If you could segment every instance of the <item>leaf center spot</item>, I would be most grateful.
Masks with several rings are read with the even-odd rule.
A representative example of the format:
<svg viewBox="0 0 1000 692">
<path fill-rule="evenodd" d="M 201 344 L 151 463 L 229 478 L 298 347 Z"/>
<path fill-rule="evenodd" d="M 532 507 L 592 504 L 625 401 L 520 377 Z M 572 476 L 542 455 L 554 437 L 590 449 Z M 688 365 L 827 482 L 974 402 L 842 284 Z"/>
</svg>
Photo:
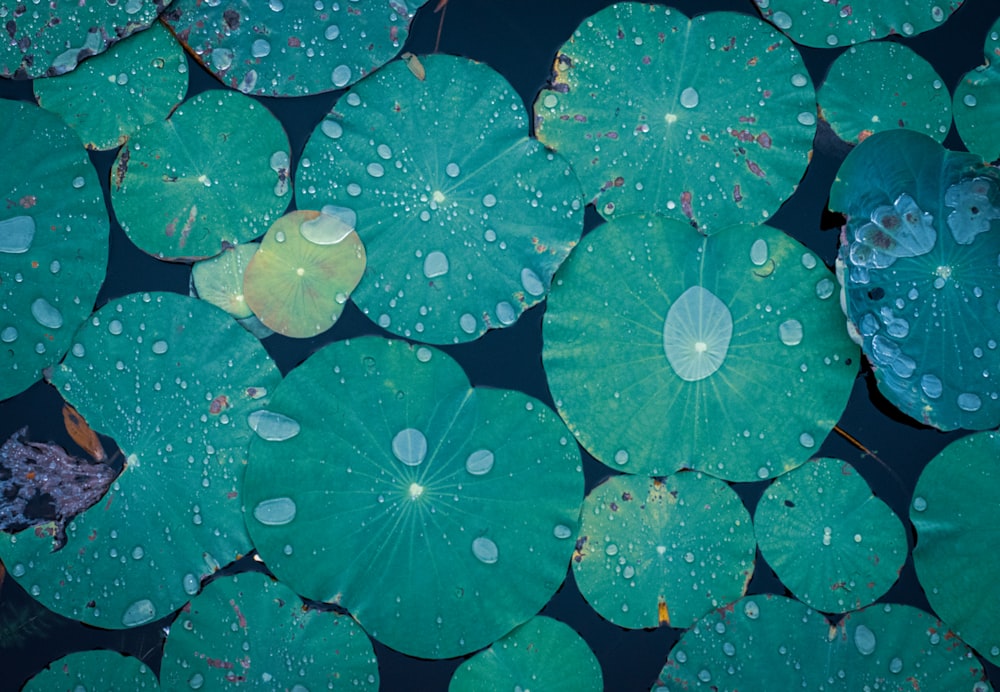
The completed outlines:
<svg viewBox="0 0 1000 692">
<path fill-rule="evenodd" d="M 299 277 L 304 276 L 306 270 L 302 267 L 300 267 L 296 269 L 296 273 Z"/>
<path fill-rule="evenodd" d="M 435 190 L 432 196 L 433 200 L 438 203 L 445 201 L 446 197 L 440 190 Z"/>
<path fill-rule="evenodd" d="M 422 494 L 424 490 L 424 487 L 414 481 L 409 487 L 408 491 L 410 499 L 415 500 L 419 498 Z"/>
</svg>

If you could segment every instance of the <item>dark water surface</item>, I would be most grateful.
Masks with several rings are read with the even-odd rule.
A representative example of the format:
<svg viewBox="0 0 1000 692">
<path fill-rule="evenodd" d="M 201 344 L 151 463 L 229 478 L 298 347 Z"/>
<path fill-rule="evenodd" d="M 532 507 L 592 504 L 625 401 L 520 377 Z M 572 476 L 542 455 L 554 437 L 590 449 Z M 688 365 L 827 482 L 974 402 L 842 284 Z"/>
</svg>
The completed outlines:
<svg viewBox="0 0 1000 692">
<path fill-rule="evenodd" d="M 548 78 L 555 52 L 584 18 L 612 3 L 606 0 L 450 0 L 441 33 L 440 51 L 469 57 L 489 64 L 509 80 L 529 107 Z M 911 547 L 914 533 L 906 520 L 911 492 L 922 469 L 940 449 L 963 433 L 946 434 L 914 424 L 883 401 L 869 372 L 862 369 L 840 426 L 878 455 L 876 460 L 833 433 L 817 454 L 848 460 L 909 527 Z M 73 651 L 107 647 L 136 655 L 158 671 L 164 631 L 170 618 L 130 631 L 102 631 L 52 614 L 36 604 L 8 575 L 0 589 L 0 690 L 15 690 L 49 662 Z M 600 660 L 608 690 L 646 690 L 651 686 L 681 630 L 628 631 L 604 621 L 582 600 L 570 572 L 563 587 L 542 611 L 569 624 L 583 636 Z M 552 405 L 541 362 L 543 304 L 525 313 L 513 327 L 491 332 L 469 344 L 443 348 L 463 365 L 473 384 L 519 389 Z M 796 194 L 770 222 L 804 243 L 831 267 L 836 254 L 838 229 L 831 229 L 825 209 L 830 185 L 847 148 L 823 125 L 817 137 L 812 162 Z M 939 29 L 902 42 L 930 61 L 952 92 L 963 74 L 983 62 L 982 50 L 986 32 L 1000 13 L 997 0 L 970 0 Z M 160 262 L 139 251 L 112 220 L 109 273 L 96 305 L 135 291 L 164 290 L 187 294 L 190 267 Z M 33 439 L 55 441 L 80 454 L 63 429 L 60 397 L 48 384 L 37 384 L 23 394 L 0 403 L 0 441 L 27 423 Z M 375 642 L 383 690 L 444 690 L 461 659 L 426 661 L 403 656 Z M 350 304 L 341 319 L 328 333 L 305 341 L 273 336 L 263 342 L 284 373 L 329 342 L 364 334 L 385 334 Z M 337 92 L 295 99 L 260 98 L 281 120 L 289 136 L 295 164 L 310 133 L 337 99 Z M 432 1 L 418 13 L 405 49 L 419 55 L 433 51 L 440 20 Z M 909 557 L 899 580 L 880 601 L 911 604 L 930 611 Z M 669 3 L 689 16 L 717 9 L 755 13 L 751 0 L 695 0 Z M 815 84 L 819 86 L 832 60 L 843 51 L 800 48 Z M 750 593 L 787 593 L 759 554 Z M 219 86 L 215 79 L 191 60 L 189 95 Z M 29 83 L 0 80 L 0 97 L 32 100 Z M 588 491 L 611 471 L 583 453 Z M 767 482 L 734 485 L 751 511 Z M 92 156 L 106 193 L 114 152 Z M 953 128 L 944 145 L 963 149 Z M 992 684 L 1000 683 L 1000 671 L 987 665 Z M 588 231 L 601 220 L 588 208 Z M 429 132 L 428 137 L 451 135 Z"/>
</svg>

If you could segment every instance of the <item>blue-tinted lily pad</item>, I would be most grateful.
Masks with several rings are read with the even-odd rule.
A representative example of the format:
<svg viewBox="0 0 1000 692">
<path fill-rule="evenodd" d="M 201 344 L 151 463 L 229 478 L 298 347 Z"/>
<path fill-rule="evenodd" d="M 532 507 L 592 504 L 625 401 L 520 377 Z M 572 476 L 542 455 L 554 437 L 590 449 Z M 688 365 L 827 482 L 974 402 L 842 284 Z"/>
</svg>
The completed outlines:
<svg viewBox="0 0 1000 692">
<path fill-rule="evenodd" d="M 1000 159 L 1000 136 L 996 124 L 1000 116 L 1000 18 L 987 32 L 984 50 L 985 63 L 966 73 L 955 88 L 953 109 L 956 127 L 968 150 L 977 153 L 989 161 Z"/>
<path fill-rule="evenodd" d="M 150 668 L 134 657 L 107 650 L 94 650 L 72 653 L 49 664 L 46 669 L 37 674 L 22 688 L 22 692 L 52 692 L 56 690 L 71 690 L 75 692 L 90 689 L 105 692 L 139 692 L 143 690 L 158 690 L 160 686 L 156 676 Z"/>
</svg>

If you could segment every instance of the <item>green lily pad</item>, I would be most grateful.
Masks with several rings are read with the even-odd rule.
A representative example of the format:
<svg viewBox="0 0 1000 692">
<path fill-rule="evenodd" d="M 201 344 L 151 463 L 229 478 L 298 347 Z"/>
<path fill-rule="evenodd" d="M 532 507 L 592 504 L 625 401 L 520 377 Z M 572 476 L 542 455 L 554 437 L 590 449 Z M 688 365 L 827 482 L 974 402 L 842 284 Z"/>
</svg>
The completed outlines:
<svg viewBox="0 0 1000 692">
<path fill-rule="evenodd" d="M 416 12 L 428 0 L 383 0 L 322 3 L 295 2 L 276 0 L 249 2 L 203 2 L 199 0 L 176 0 L 164 14 L 165 21 L 199 61 L 225 84 L 244 93 L 272 96 L 295 96 L 340 89 L 355 83 L 396 56 L 407 37 L 410 24 Z"/>
<path fill-rule="evenodd" d="M 968 690 L 972 692 L 991 692 L 982 666 L 967 646 L 932 615 L 907 605 L 876 604 L 846 615 L 835 625 L 802 603 L 777 595 L 750 596 L 707 615 L 677 642 L 651 691 L 661 692 L 700 690 L 754 692 L 801 689 L 854 691 L 859 690 Z"/>
<path fill-rule="evenodd" d="M 680 222 L 660 217 L 632 215 L 604 225 L 589 234 L 558 275 L 545 315 L 543 361 L 557 409 L 583 446 L 600 461 L 620 471 L 660 476 L 690 467 L 727 480 L 751 481 L 778 475 L 805 462 L 820 445 L 845 408 L 857 371 L 857 350 L 844 333 L 833 277 L 810 251 L 778 230 L 764 226 L 735 228 L 707 237 Z"/>
<path fill-rule="evenodd" d="M 982 432 L 953 442 L 940 452 L 924 469 L 916 485 L 910 508 L 910 519 L 917 532 L 917 543 L 912 553 L 918 578 L 931 606 L 940 617 L 983 656 L 995 665 L 1000 664 L 1000 623 L 997 619 L 995 605 L 1000 597 L 1000 588 L 990 569 L 983 566 L 996 539 L 1000 507 L 997 496 L 999 475 L 995 465 L 1000 451 L 1000 436 L 994 432 Z"/>
<path fill-rule="evenodd" d="M 290 203 L 289 142 L 279 122 L 266 108 L 239 92 L 213 90 L 199 94 L 182 104 L 167 120 L 140 127 L 119 153 L 112 171 L 111 197 L 117 218 L 130 238 L 142 250 L 161 259 L 187 261 L 216 255 L 227 246 L 246 242 L 262 234 Z"/>
<path fill-rule="evenodd" d="M 963 142 L 969 151 L 979 154 L 989 161 L 1000 159 L 1000 136 L 995 125 L 1000 117 L 1000 19 L 997 19 L 987 34 L 984 50 L 985 60 L 984 64 L 966 73 L 955 88 L 953 109 L 956 127 Z"/>
<path fill-rule="evenodd" d="M 578 184 L 565 161 L 528 136 L 528 119 L 516 91 L 498 74 L 485 64 L 446 55 L 422 57 L 424 79 L 417 77 L 403 61 L 393 62 L 349 91 L 312 133 L 298 171 L 297 206 L 321 209 L 356 227 L 368 253 L 368 270 L 351 299 L 376 323 L 394 333 L 433 344 L 472 341 L 490 328 L 511 325 L 523 311 L 545 298 L 552 275 L 579 239 L 583 226 L 583 206 Z M 447 133 L 473 132 L 471 143 Z"/>
<path fill-rule="evenodd" d="M 599 662 L 585 641 L 568 625 L 548 617 L 537 616 L 520 626 L 485 650 L 466 661 L 455 671 L 448 688 L 449 692 L 503 692 L 536 689 L 558 692 L 599 692 L 604 689 L 602 672 Z"/>
<path fill-rule="evenodd" d="M 180 608 L 199 589 L 200 579 L 252 549 L 242 515 L 242 477 L 251 430 L 245 421 L 264 405 L 281 376 L 260 343 L 221 310 L 200 300 L 171 293 L 131 295 L 104 305 L 77 333 L 71 353 L 51 376 L 52 383 L 94 429 L 115 439 L 125 457 L 125 468 L 102 499 L 68 524 L 66 546 L 53 553 L 54 539 L 45 526 L 0 537 L 0 557 L 12 576 L 38 601 L 64 616 L 106 628 L 134 627 L 149 622 Z"/>
<path fill-rule="evenodd" d="M 92 650 L 72 653 L 53 662 L 27 682 L 21 692 L 51 692 L 55 690 L 84 690 L 91 689 L 109 692 L 137 692 L 141 690 L 158 690 L 160 686 L 154 672 L 141 661 L 131 656 L 108 650 Z"/>
<path fill-rule="evenodd" d="M 578 451 L 557 416 L 539 401 L 515 391 L 471 387 L 460 366 L 441 351 L 368 337 L 329 345 L 287 374 L 257 426 L 245 484 L 245 505 L 253 543 L 272 572 L 304 597 L 345 606 L 372 637 L 406 654 L 427 658 L 453 657 L 484 647 L 537 613 L 564 580 L 577 528 L 584 483 Z"/>
<path fill-rule="evenodd" d="M 964 0 L 893 0 L 879 3 L 853 2 L 815 2 L 811 0 L 754 0 L 763 17 L 799 44 L 820 48 L 827 48 L 859 43 L 895 34 L 910 37 L 938 27 L 960 7 Z"/>
<path fill-rule="evenodd" d="M 0 100 L 0 148 L 8 164 L 0 168 L 0 190 L 6 203 L 0 206 L 0 400 L 18 394 L 40 378 L 43 369 L 57 363 L 70 347 L 75 328 L 90 314 L 105 274 L 108 257 L 109 221 L 97 176 L 76 135 L 57 116 L 27 103 Z"/>
<path fill-rule="evenodd" d="M 269 229 L 256 253 L 247 265 L 244 277 L 244 292 L 247 304 L 265 326 L 286 336 L 302 338 L 312 337 L 330 328 L 339 317 L 350 294 L 361 278 L 365 267 L 365 250 L 356 232 L 339 218 L 318 212 L 300 210 L 282 216 Z"/>
<path fill-rule="evenodd" d="M 126 0 L 122 2 L 96 2 L 2 3 L 5 34 L 0 60 L 0 77 L 31 78 L 63 74 L 75 68 L 80 60 L 102 52 L 114 43 L 151 25 L 170 0 Z"/>
<path fill-rule="evenodd" d="M 831 190 L 830 207 L 847 215 L 838 261 L 846 294 L 846 309 L 852 330 L 872 364 L 880 391 L 900 410 L 919 421 L 943 430 L 995 428 L 1000 422 L 1000 352 L 995 339 L 1000 331 L 1000 277 L 996 271 L 1000 248 L 1000 174 L 971 153 L 948 151 L 929 137 L 903 129 L 876 134 L 854 149 L 844 161 Z"/>
<path fill-rule="evenodd" d="M 182 611 L 171 626 L 164 648 L 161 676 L 164 686 L 170 689 L 224 689 L 245 684 L 251 688 L 282 690 L 377 690 L 379 686 L 378 666 L 371 642 L 358 625 L 348 616 L 307 607 L 291 589 L 261 573 L 251 572 L 215 580 Z"/>
<path fill-rule="evenodd" d="M 885 41 L 852 46 L 835 60 L 818 94 L 821 114 L 840 138 L 848 142 L 857 143 L 877 132 L 903 127 L 926 134 L 941 142 L 950 130 L 951 108 L 949 92 L 932 66 L 911 49 L 899 43 Z"/>
<path fill-rule="evenodd" d="M 259 243 L 248 243 L 226 248 L 222 253 L 211 258 L 194 263 L 191 274 L 191 283 L 198 297 L 221 308 L 237 319 L 248 319 L 254 314 L 246 302 L 244 291 L 244 274 L 251 259 L 260 247 Z"/>
<path fill-rule="evenodd" d="M 534 107 L 538 138 L 570 159 L 586 193 L 604 217 L 637 212 L 656 212 L 690 223 L 708 234 L 737 223 L 757 223 L 769 217 L 793 193 L 806 168 L 816 127 L 815 93 L 800 54 L 782 36 L 752 16 L 724 12 L 704 14 L 690 19 L 675 9 L 637 3 L 621 3 L 610 6 L 584 21 L 556 56 L 552 84 L 538 95 Z"/>
<path fill-rule="evenodd" d="M 183 100 L 188 86 L 187 62 L 183 50 L 164 27 L 157 24 L 124 42 L 115 44 L 105 53 L 85 62 L 81 67 L 63 77 L 33 81 L 34 95 L 42 107 L 57 114 L 75 130 L 88 148 L 102 150 L 119 147 L 141 125 L 147 125 L 167 117 L 173 108 Z"/>
<path fill-rule="evenodd" d="M 761 552 L 781 581 L 794 595 L 815 609 L 833 613 L 855 610 L 872 603 L 886 592 L 897 579 L 907 555 L 907 538 L 902 522 L 884 502 L 874 496 L 866 482 L 846 461 L 824 458 L 814 460 L 775 480 L 764 493 L 755 512 L 754 525 Z"/>
<path fill-rule="evenodd" d="M 689 627 L 708 611 L 742 597 L 753 572 L 756 543 L 750 516 L 736 493 L 726 483 L 695 472 L 684 472 L 661 478 L 622 475 L 609 478 L 589 493 L 584 503 L 580 532 L 573 560 L 574 577 L 582 594 L 598 613 L 618 626 L 636 629 L 663 626 Z"/>
</svg>

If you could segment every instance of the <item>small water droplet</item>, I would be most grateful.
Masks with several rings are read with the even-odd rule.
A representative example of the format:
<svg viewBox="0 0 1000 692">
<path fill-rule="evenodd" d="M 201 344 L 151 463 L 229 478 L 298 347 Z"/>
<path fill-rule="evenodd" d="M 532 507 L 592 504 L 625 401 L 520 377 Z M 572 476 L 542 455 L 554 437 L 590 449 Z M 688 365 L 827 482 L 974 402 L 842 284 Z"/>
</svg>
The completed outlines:
<svg viewBox="0 0 1000 692">
<path fill-rule="evenodd" d="M 384 176 L 385 172 L 384 168 L 381 163 L 376 162 L 372 162 L 367 165 L 366 170 L 368 174 L 374 178 L 380 178 Z"/>
<path fill-rule="evenodd" d="M 980 397 L 975 394 L 966 392 L 961 394 L 957 397 L 957 405 L 963 410 L 969 412 L 974 412 L 980 410 L 982 403 Z"/>
<path fill-rule="evenodd" d="M 549 108 L 554 108 L 558 103 L 558 98 L 555 94 L 549 93 L 543 99 L 543 103 L 544 107 Z"/>
<path fill-rule="evenodd" d="M 918 512 L 922 512 L 926 510 L 927 506 L 927 502 L 925 498 L 918 496 L 914 498 L 912 505 L 914 510 Z"/>
<path fill-rule="evenodd" d="M 680 93 L 680 104 L 684 107 L 690 109 L 695 108 L 699 103 L 699 95 L 696 89 L 692 87 L 687 87 Z"/>
<path fill-rule="evenodd" d="M 932 399 L 937 399 L 943 394 L 943 383 L 938 377 L 932 374 L 926 374 L 921 377 L 921 388 L 925 395 Z"/>
<path fill-rule="evenodd" d="M 618 554 L 619 550 L 618 546 L 614 543 L 609 543 L 605 549 L 605 553 L 609 556 L 614 556 Z"/>
<path fill-rule="evenodd" d="M 835 285 L 831 279 L 828 278 L 824 278 L 816 283 L 815 291 L 818 298 L 825 300 L 829 298 L 834 293 Z"/>
<path fill-rule="evenodd" d="M 860 654 L 866 656 L 870 655 L 875 651 L 876 645 L 876 638 L 874 633 L 865 625 L 858 625 L 854 634 L 854 643 Z"/>
<path fill-rule="evenodd" d="M 758 619 L 760 613 L 759 611 L 759 607 L 754 600 L 749 600 L 744 603 L 743 609 L 745 616 L 750 619 L 754 620 Z"/>
<path fill-rule="evenodd" d="M 452 162 L 447 164 L 445 171 L 448 176 L 453 178 L 457 177 L 460 173 L 460 167 L 456 163 Z"/>
<path fill-rule="evenodd" d="M 334 40 L 338 38 L 340 34 L 340 30 L 338 25 L 330 25 L 325 29 L 324 33 L 324 37 L 328 40 Z"/>
<path fill-rule="evenodd" d="M 11 343 L 17 340 L 19 333 L 15 326 L 6 326 L 0 333 L 0 341 L 7 343 Z"/>
<path fill-rule="evenodd" d="M 182 582 L 184 590 L 188 595 L 195 595 L 198 591 L 200 582 L 197 576 L 191 573 L 187 573 L 183 578 Z"/>
<path fill-rule="evenodd" d="M 427 440 L 422 432 L 414 428 L 405 428 L 395 435 L 391 444 L 393 453 L 399 461 L 409 466 L 416 466 L 422 463 L 427 453 Z"/>
<path fill-rule="evenodd" d="M 108 327 L 108 331 L 113 335 L 120 335 L 123 330 L 123 325 L 121 321 L 115 319 L 110 321 Z"/>
<path fill-rule="evenodd" d="M 815 446 L 815 441 L 812 435 L 807 432 L 803 432 L 799 437 L 799 441 L 801 445 L 805 448 L 810 449 Z"/>
<path fill-rule="evenodd" d="M 196 673 L 189 678 L 188 683 L 189 687 L 196 690 L 202 688 L 205 681 L 204 676 L 200 673 Z"/>
<path fill-rule="evenodd" d="M 561 539 L 565 539 L 569 538 L 572 534 L 571 528 L 567 526 L 562 524 L 557 524 L 553 530 L 553 534 L 556 538 Z"/>
<path fill-rule="evenodd" d="M 259 58 L 266 57 L 271 51 L 270 43 L 265 39 L 261 38 L 254 41 L 251 47 L 251 55 L 255 58 Z"/>
<path fill-rule="evenodd" d="M 897 674 L 902 671 L 903 664 L 902 660 L 898 657 L 894 657 L 889 663 L 889 669 L 891 673 Z"/>
<path fill-rule="evenodd" d="M 416 356 L 419 362 L 425 363 L 429 361 L 432 356 L 432 352 L 429 348 L 425 347 L 419 347 L 416 352 Z"/>
<path fill-rule="evenodd" d="M 321 124 L 321 129 L 322 133 L 331 139 L 337 139 L 341 137 L 343 133 L 343 129 L 339 122 L 328 119 L 324 119 Z"/>
<path fill-rule="evenodd" d="M 167 342 L 163 340 L 156 340 L 152 345 L 152 350 L 154 354 L 160 355 L 165 354 L 168 350 L 169 346 Z"/>
<path fill-rule="evenodd" d="M 72 187 L 76 189 L 80 189 L 84 186 L 86 182 L 84 176 L 76 176 L 72 181 Z"/>
<path fill-rule="evenodd" d="M 622 465 L 626 464 L 629 460 L 629 454 L 625 449 L 620 449 L 615 452 L 614 457 L 615 464 Z"/>
<path fill-rule="evenodd" d="M 499 321 L 502 325 L 509 325 L 515 322 L 517 317 L 515 310 L 512 304 L 506 301 L 502 301 L 496 304 L 495 311 L 496 315 Z"/>
<path fill-rule="evenodd" d="M 969 107 L 973 107 L 977 105 L 977 98 L 972 94 L 966 94 L 963 98 L 963 103 Z"/>
<path fill-rule="evenodd" d="M 485 207 L 490 208 L 494 207 L 497 202 L 497 198 L 492 194 L 486 194 L 483 198 L 482 202 Z"/>
<path fill-rule="evenodd" d="M 791 83 L 797 87 L 801 87 L 805 86 L 808 82 L 808 78 L 805 74 L 797 73 L 792 75 L 791 79 Z"/>
<path fill-rule="evenodd" d="M 816 121 L 816 117 L 815 113 L 811 112 L 800 112 L 797 117 L 797 121 L 801 124 L 805 126 L 811 126 L 815 125 Z"/>
<path fill-rule="evenodd" d="M 121 622 L 126 627 L 135 627 L 150 622 L 156 618 L 156 609 L 154 604 L 148 599 L 141 599 L 131 604 L 122 615 Z"/>
</svg>

